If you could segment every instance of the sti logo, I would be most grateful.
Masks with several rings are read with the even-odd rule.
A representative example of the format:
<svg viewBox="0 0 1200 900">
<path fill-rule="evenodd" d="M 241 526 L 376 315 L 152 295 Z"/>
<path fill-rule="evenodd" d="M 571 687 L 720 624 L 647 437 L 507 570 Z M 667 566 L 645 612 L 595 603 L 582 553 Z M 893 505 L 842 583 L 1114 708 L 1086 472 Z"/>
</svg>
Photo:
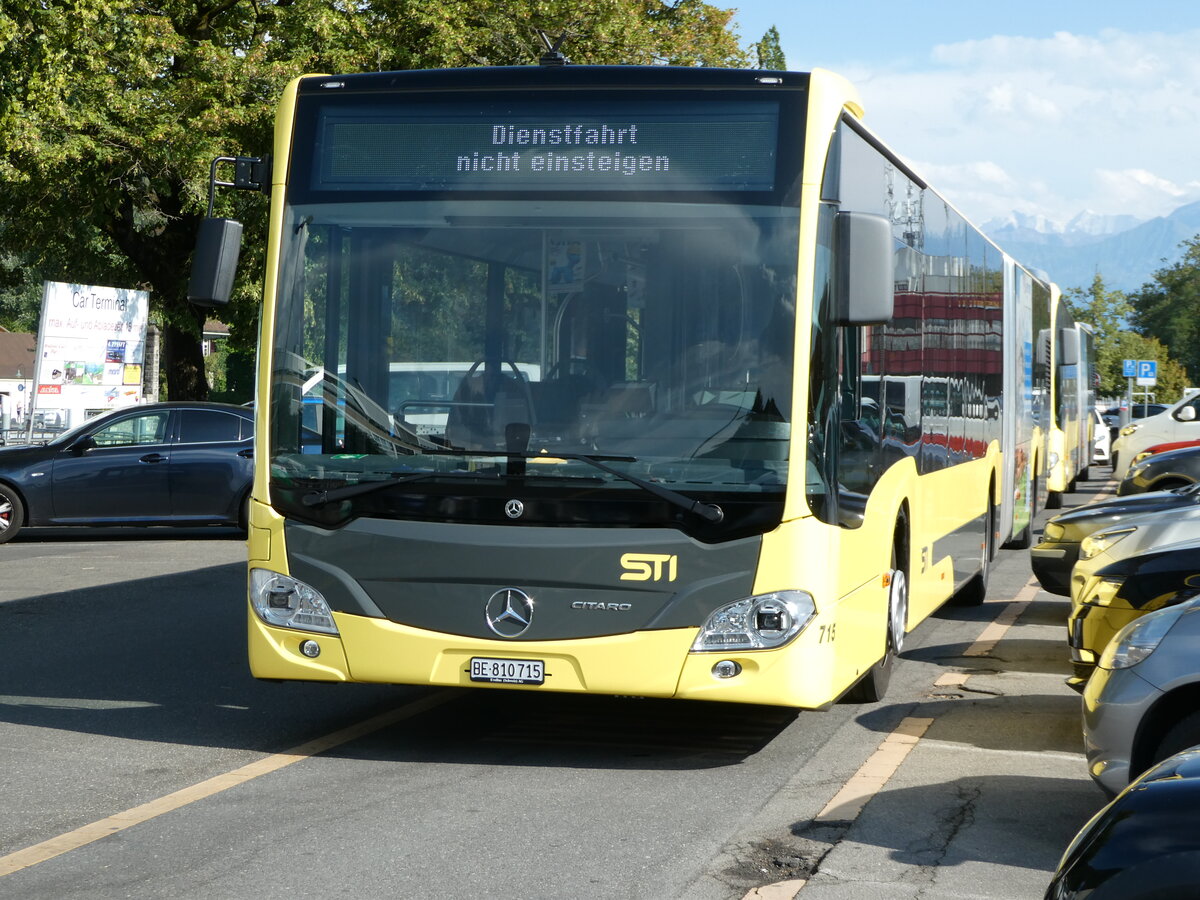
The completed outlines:
<svg viewBox="0 0 1200 900">
<path fill-rule="evenodd" d="M 620 575 L 621 580 L 636 581 L 660 581 L 665 580 L 671 582 L 676 580 L 678 559 L 677 555 L 644 553 L 626 553 L 621 556 L 620 562 L 624 572 Z"/>
</svg>

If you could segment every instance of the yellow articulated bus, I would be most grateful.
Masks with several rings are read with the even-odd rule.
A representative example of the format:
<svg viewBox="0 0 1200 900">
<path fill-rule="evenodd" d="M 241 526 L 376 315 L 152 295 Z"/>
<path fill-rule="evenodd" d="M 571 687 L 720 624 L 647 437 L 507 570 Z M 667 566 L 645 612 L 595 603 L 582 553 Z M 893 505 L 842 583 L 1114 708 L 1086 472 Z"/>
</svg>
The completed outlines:
<svg viewBox="0 0 1200 900">
<path fill-rule="evenodd" d="M 882 697 L 905 634 L 953 596 L 980 603 L 997 544 L 1028 542 L 1051 426 L 1051 363 L 1037 338 L 1050 329 L 1052 288 L 992 244 L 866 128 L 856 91 L 834 73 L 563 65 L 300 77 L 282 97 L 271 159 L 235 158 L 235 186 L 269 190 L 272 204 L 257 387 L 256 471 L 249 523 L 249 661 L 256 677 L 601 693 L 822 708 L 844 696 L 869 701 Z M 190 295 L 199 303 L 225 300 L 240 224 L 210 217 L 203 226 Z"/>
<path fill-rule="evenodd" d="M 1074 491 L 1078 481 L 1087 479 L 1092 455 L 1094 428 L 1091 412 L 1095 405 L 1096 376 L 1094 338 L 1091 326 L 1075 321 L 1064 299 L 1057 297 L 1057 291 L 1052 313 L 1052 333 L 1053 377 L 1051 385 L 1052 421 L 1049 442 L 1047 481 L 1048 489 L 1047 508 L 1061 508 L 1064 494 Z"/>
</svg>

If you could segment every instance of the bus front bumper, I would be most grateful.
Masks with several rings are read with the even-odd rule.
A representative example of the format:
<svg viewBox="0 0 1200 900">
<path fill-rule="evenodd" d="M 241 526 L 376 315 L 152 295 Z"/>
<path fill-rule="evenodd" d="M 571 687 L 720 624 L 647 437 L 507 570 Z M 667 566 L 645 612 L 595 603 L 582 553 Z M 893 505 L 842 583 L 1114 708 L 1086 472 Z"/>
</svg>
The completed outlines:
<svg viewBox="0 0 1200 900">
<path fill-rule="evenodd" d="M 491 641 L 421 630 L 381 619 L 334 613 L 340 635 L 310 633 L 265 624 L 250 610 L 248 636 L 251 674 L 260 679 L 430 685 L 623 695 L 776 705 L 812 709 L 830 705 L 832 656 L 824 645 L 807 646 L 806 633 L 788 646 L 775 650 L 690 653 L 696 628 L 673 629 L 555 642 Z M 472 659 L 541 663 L 542 683 L 490 682 L 472 678 Z M 738 674 L 721 678 L 714 670 L 719 662 L 733 662 Z"/>
</svg>

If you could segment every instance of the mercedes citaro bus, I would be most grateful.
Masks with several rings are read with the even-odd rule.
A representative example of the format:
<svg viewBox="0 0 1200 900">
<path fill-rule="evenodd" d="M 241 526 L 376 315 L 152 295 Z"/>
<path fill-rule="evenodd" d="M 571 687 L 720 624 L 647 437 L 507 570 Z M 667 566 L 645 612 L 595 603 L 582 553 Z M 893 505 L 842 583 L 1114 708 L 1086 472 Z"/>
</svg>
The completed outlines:
<svg viewBox="0 0 1200 900">
<path fill-rule="evenodd" d="M 1054 355 L 1044 343 L 1058 291 L 999 250 L 867 128 L 857 92 L 834 73 L 563 65 L 299 77 L 282 95 L 271 158 L 233 158 L 236 185 L 268 191 L 271 208 L 259 354 L 256 467 L 249 533 L 249 664 L 256 677 L 602 693 L 822 708 L 843 696 L 880 698 L 906 633 L 951 597 L 981 602 L 996 546 L 1025 542 L 1044 481 Z M 200 303 L 226 299 L 239 224 L 210 217 L 203 228 L 191 294 Z M 455 370 L 452 395 L 398 389 L 388 373 Z"/>
</svg>

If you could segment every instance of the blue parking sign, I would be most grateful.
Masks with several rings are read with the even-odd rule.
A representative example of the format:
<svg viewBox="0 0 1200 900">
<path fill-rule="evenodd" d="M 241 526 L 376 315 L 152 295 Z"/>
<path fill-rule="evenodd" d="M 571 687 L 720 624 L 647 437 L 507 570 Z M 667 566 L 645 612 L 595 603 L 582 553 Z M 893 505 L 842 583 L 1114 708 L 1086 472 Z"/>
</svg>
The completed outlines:
<svg viewBox="0 0 1200 900">
<path fill-rule="evenodd" d="M 1123 377 L 1130 378 L 1136 377 L 1138 360 L 1130 359 L 1123 359 Z"/>
<path fill-rule="evenodd" d="M 1140 379 L 1156 379 L 1157 373 L 1157 362 L 1152 360 L 1139 360 L 1137 364 L 1137 372 L 1136 377 Z"/>
</svg>

